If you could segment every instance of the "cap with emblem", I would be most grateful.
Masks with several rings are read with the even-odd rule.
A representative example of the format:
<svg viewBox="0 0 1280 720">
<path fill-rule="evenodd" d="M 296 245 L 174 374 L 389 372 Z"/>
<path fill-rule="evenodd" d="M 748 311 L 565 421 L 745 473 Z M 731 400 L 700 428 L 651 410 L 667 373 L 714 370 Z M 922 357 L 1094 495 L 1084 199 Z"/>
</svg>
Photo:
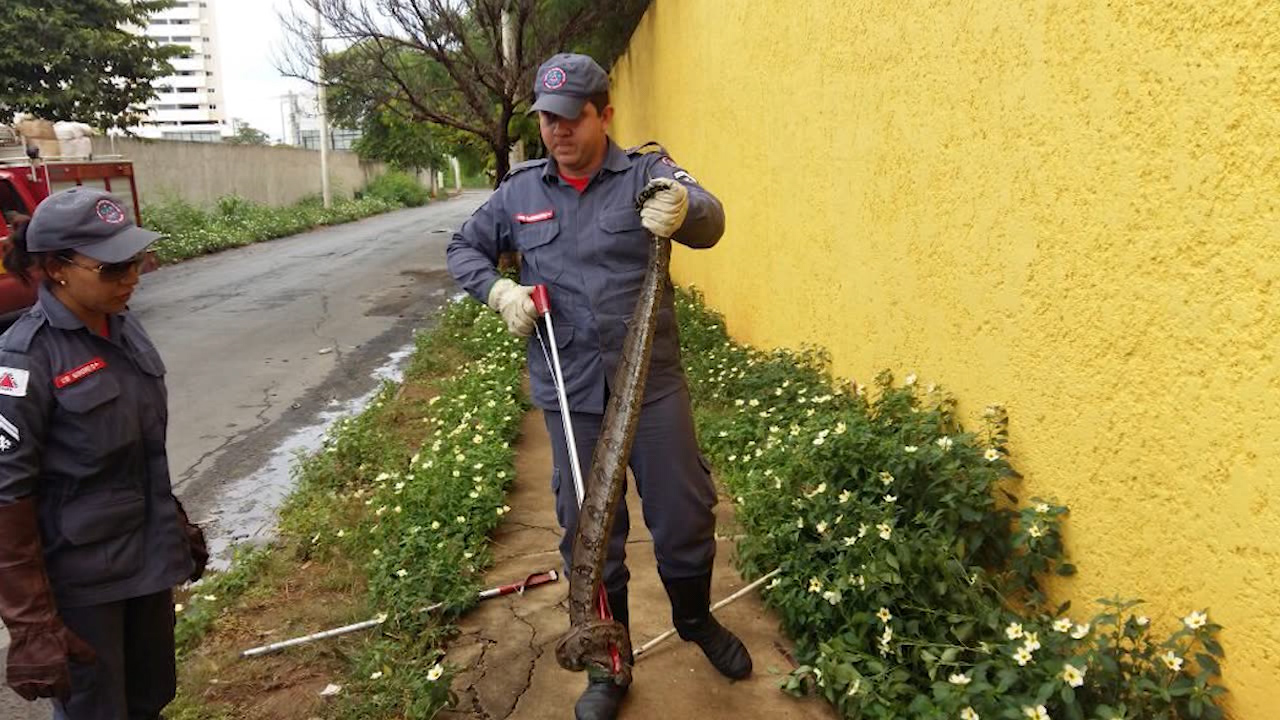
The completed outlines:
<svg viewBox="0 0 1280 720">
<path fill-rule="evenodd" d="M 159 239 L 159 234 L 139 227 L 134 223 L 124 205 L 114 196 L 104 191 L 86 187 L 75 187 L 51 195 L 35 209 L 26 232 L 27 248 L 30 252 L 44 252 L 72 250 L 104 263 L 125 262 Z"/>
<path fill-rule="evenodd" d="M 529 112 L 543 111 L 571 119 L 577 118 L 590 96 L 609 91 L 609 78 L 603 68 L 588 55 L 562 53 L 554 56 L 542 64 L 534 80 L 535 101 Z"/>
</svg>

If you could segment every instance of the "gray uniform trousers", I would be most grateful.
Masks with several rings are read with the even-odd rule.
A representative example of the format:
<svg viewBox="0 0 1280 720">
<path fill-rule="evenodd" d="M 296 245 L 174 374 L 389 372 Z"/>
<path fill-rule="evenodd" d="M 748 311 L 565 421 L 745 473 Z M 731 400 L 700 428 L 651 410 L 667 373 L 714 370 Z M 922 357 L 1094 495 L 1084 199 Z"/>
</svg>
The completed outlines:
<svg viewBox="0 0 1280 720">
<path fill-rule="evenodd" d="M 99 605 L 60 609 L 59 614 L 67 627 L 96 651 L 98 660 L 92 665 L 71 662 L 73 694 L 66 703 L 54 701 L 55 720 L 157 720 L 162 710 L 176 696 L 176 663 L 174 653 L 175 614 L 172 590 L 167 590 L 143 596 Z"/>
<path fill-rule="evenodd" d="M 644 520 L 652 535 L 659 573 L 667 581 L 709 574 L 716 554 L 714 507 L 718 499 L 708 465 L 699 451 L 687 387 L 678 390 L 643 406 L 629 463 L 641 499 Z M 564 532 L 559 548 L 567 570 L 571 562 L 573 540 L 577 524 L 578 506 L 560 412 L 543 411 L 551 441 L 554 461 L 552 480 L 558 521 Z M 614 523 L 603 580 L 607 591 L 618 591 L 627 584 L 630 574 L 625 564 L 626 546 L 630 525 L 625 499 L 619 504 Z M 571 412 L 584 484 L 589 484 L 592 454 L 600 432 L 603 415 Z"/>
</svg>

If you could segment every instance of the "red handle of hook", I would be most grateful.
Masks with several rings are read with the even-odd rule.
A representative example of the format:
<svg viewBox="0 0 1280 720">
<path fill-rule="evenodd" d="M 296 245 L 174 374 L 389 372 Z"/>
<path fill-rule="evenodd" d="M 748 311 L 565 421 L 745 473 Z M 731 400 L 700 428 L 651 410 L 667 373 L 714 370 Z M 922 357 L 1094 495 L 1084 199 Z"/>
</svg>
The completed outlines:
<svg viewBox="0 0 1280 720">
<path fill-rule="evenodd" d="M 533 287 L 532 298 L 537 313 L 539 317 L 547 315 L 550 311 L 550 303 L 549 294 L 546 285 L 540 284 Z"/>
</svg>

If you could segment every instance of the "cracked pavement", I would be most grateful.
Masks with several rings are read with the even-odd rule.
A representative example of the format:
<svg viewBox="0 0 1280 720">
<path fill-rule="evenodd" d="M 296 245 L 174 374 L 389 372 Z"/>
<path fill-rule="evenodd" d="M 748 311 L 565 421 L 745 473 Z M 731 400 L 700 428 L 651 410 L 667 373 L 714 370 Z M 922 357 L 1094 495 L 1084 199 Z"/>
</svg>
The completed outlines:
<svg viewBox="0 0 1280 720">
<path fill-rule="evenodd" d="M 483 602 L 459 621 L 461 633 L 451 644 L 445 661 L 461 669 L 453 684 L 459 705 L 437 716 L 449 720 L 560 720 L 573 716 L 573 706 L 586 682 L 585 675 L 563 671 L 556 662 L 553 646 L 567 627 L 567 580 L 530 590 L 524 595 L 511 595 Z M 623 705 L 621 717 L 697 717 L 701 720 L 724 720 L 759 717 L 817 720 L 837 717 L 828 704 L 814 698 L 796 700 L 778 690 L 778 679 L 793 667 L 787 655 L 790 645 L 780 633 L 777 619 L 764 608 L 758 595 L 749 595 L 717 613 L 717 618 L 739 635 L 754 656 L 755 674 L 736 684 L 717 674 L 694 645 L 673 638 L 650 652 L 635 668 L 635 682 Z M 536 572 L 561 568 L 557 547 L 560 535 L 550 491 L 551 452 L 541 414 L 536 410 L 526 415 L 517 447 L 517 477 L 506 501 L 512 509 L 492 539 L 496 565 L 487 573 L 487 586 L 514 582 Z M 628 546 L 633 643 L 637 646 L 670 628 L 670 606 L 657 574 L 650 536 L 644 526 L 638 497 L 631 485 L 626 497 L 632 517 L 632 533 Z M 746 585 L 732 567 L 733 542 L 720 539 L 713 586 L 713 602 Z M 717 508 L 721 533 L 733 528 L 731 504 L 723 501 Z"/>
<path fill-rule="evenodd" d="M 372 371 L 386 365 L 390 354 L 411 343 L 413 330 L 429 324 L 436 308 L 459 291 L 445 269 L 445 249 L 451 234 L 437 231 L 459 227 L 488 193 L 465 193 L 462 197 L 207 256 L 160 269 L 144 277 L 132 307 L 158 347 L 166 364 L 170 415 L 168 447 L 173 484 L 194 520 L 205 524 L 212 549 L 225 560 L 231 541 L 258 540 L 273 527 L 275 505 L 291 487 L 292 452 L 319 438 L 317 420 L 377 387 Z M 0 687 L 0 720 L 48 719 L 47 703 L 31 705 Z M 0 675 L 9 639 L 0 627 Z"/>
</svg>

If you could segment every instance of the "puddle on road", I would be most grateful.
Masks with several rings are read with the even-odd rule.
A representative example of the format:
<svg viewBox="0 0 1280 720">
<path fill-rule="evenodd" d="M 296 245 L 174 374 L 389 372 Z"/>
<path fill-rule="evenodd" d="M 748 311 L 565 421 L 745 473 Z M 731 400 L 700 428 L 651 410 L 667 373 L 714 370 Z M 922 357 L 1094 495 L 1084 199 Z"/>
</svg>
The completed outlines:
<svg viewBox="0 0 1280 720">
<path fill-rule="evenodd" d="M 364 395 L 344 402 L 336 400 L 318 414 L 314 422 L 295 431 L 274 449 L 262 467 L 254 473 L 226 484 L 218 496 L 215 510 L 206 515 L 211 520 L 206 527 L 210 552 L 210 568 L 223 571 L 229 566 L 235 545 L 244 544 L 259 545 L 270 541 L 274 536 L 278 509 L 294 487 L 292 469 L 300 454 L 310 454 L 319 449 L 326 433 L 335 421 L 362 411 L 376 395 L 384 381 L 400 382 L 403 377 L 403 365 L 415 347 L 410 344 L 388 355 L 387 361 L 370 374 L 379 383 Z"/>
</svg>

